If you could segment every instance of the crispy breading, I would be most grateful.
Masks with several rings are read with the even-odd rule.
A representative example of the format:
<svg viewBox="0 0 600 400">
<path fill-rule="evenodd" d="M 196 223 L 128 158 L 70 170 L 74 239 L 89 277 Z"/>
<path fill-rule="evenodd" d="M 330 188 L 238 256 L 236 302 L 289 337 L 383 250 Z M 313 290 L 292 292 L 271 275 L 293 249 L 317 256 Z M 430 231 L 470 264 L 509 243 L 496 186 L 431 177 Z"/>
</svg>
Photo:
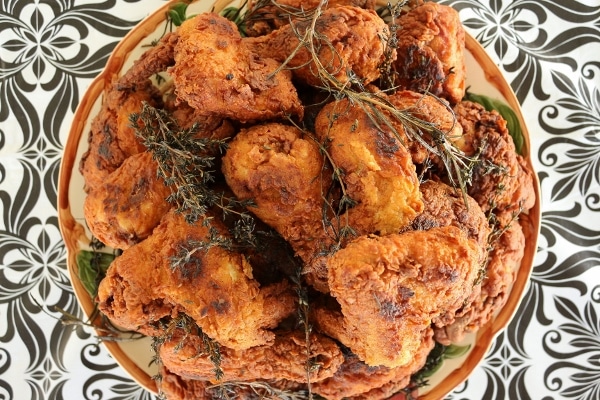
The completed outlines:
<svg viewBox="0 0 600 400">
<path fill-rule="evenodd" d="M 320 0 L 280 0 L 275 4 L 257 0 L 250 0 L 248 6 L 250 16 L 245 30 L 248 36 L 259 36 L 267 34 L 295 20 L 297 15 L 306 15 L 319 6 Z M 375 4 L 375 0 L 330 0 L 323 5 L 323 10 L 330 7 L 347 6 L 353 6 L 368 9 L 374 9 Z"/>
<path fill-rule="evenodd" d="M 248 46 L 244 44 L 236 25 L 225 18 L 213 13 L 202 13 L 184 22 L 178 30 L 179 39 L 175 47 L 175 65 L 168 70 L 174 82 L 176 96 L 205 115 L 213 115 L 245 122 L 293 115 L 302 116 L 303 111 L 296 90 L 291 81 L 291 74 L 288 70 L 276 71 L 281 63 L 273 59 L 258 55 Z"/>
<path fill-rule="evenodd" d="M 465 49 L 465 33 L 457 11 L 449 6 L 431 2 L 425 2 L 398 18 L 397 23 L 401 27 L 397 31 L 397 57 L 394 66 L 397 77 L 396 83 L 399 87 L 416 91 L 422 93 L 427 92 L 446 99 L 452 103 L 457 103 L 464 97 L 466 72 L 464 53 Z"/>
<path fill-rule="evenodd" d="M 308 264 L 322 248 L 332 242 L 323 225 L 323 194 L 327 192 L 330 185 L 330 172 L 325 172 L 323 157 L 316 142 L 309 138 L 304 138 L 301 131 L 295 127 L 276 123 L 269 123 L 262 125 L 255 125 L 238 133 L 232 142 L 222 160 L 222 169 L 229 186 L 236 196 L 243 200 L 252 199 L 256 206 L 247 208 L 264 222 L 275 229 L 284 239 L 288 241 L 298 256 Z"/>
<path fill-rule="evenodd" d="M 338 83 L 345 84 L 352 80 L 365 85 L 376 80 L 380 75 L 379 67 L 385 56 L 385 47 L 382 38 L 389 36 L 389 30 L 386 24 L 374 11 L 351 6 L 339 6 L 324 10 L 317 20 L 315 26 L 315 34 L 323 38 L 322 43 L 314 49 L 320 64 Z M 313 24 L 309 18 L 282 27 L 267 35 L 246 40 L 249 46 L 263 57 L 273 58 L 286 63 L 286 67 L 292 70 L 295 78 L 310 85 L 323 86 L 323 76 L 319 73 L 310 51 L 299 40 Z"/>
<path fill-rule="evenodd" d="M 188 379 L 183 378 L 164 367 L 161 367 L 160 374 L 160 379 L 157 379 L 157 383 L 159 394 L 169 400 L 212 400 L 214 397 L 212 393 L 207 390 L 210 385 L 207 381 Z"/>
<path fill-rule="evenodd" d="M 462 126 L 456 123 L 455 117 L 450 107 L 447 102 L 437 97 L 408 90 L 400 90 L 386 97 L 390 103 L 399 110 L 428 123 L 434 128 L 436 133 L 439 137 L 432 137 L 431 133 L 421 129 L 418 133 L 423 141 L 431 148 L 437 149 L 437 142 L 442 140 L 455 141 L 461 138 L 462 134 Z M 429 159 L 435 164 L 443 168 L 441 161 L 437 159 L 425 145 L 415 138 L 404 134 L 405 130 L 400 127 L 396 129 L 401 135 L 411 153 L 414 164 L 420 164 Z M 390 117 L 390 121 L 396 125 L 400 125 L 397 121 Z"/>
<path fill-rule="evenodd" d="M 368 366 L 355 355 L 351 353 L 346 354 L 344 363 L 332 377 L 313 384 L 313 392 L 329 400 L 358 399 L 372 400 L 387 399 L 408 385 L 412 375 L 423 367 L 428 356 L 434 345 L 432 330 L 430 328 L 425 334 L 417 350 L 409 363 L 401 367 L 391 368 L 380 366 Z"/>
<path fill-rule="evenodd" d="M 523 158 L 517 153 L 512 139 L 507 129 L 505 119 L 497 111 L 486 111 L 484 107 L 479 104 L 468 101 L 464 101 L 455 106 L 454 110 L 458 121 L 463 126 L 463 135 L 460 140 L 455 143 L 467 156 L 478 155 L 478 161 L 473 170 L 471 181 L 467 191 L 478 203 L 485 212 L 492 211 L 497 214 L 504 213 L 515 213 L 532 208 L 535 202 L 535 195 L 532 172 L 525 166 Z"/>
<path fill-rule="evenodd" d="M 466 333 L 475 331 L 488 322 L 498 310 L 505 305 L 510 293 L 510 289 L 515 279 L 515 274 L 519 267 L 524 254 L 525 242 L 525 237 L 521 226 L 517 220 L 512 220 L 510 224 L 503 227 L 499 227 L 502 231 L 500 236 L 491 243 L 492 248 L 481 285 L 480 293 L 462 309 L 458 312 L 453 323 L 435 328 L 435 340 L 445 345 L 458 342 L 463 338 Z"/>
<path fill-rule="evenodd" d="M 131 113 L 140 113 L 143 101 L 154 106 L 160 106 L 162 101 L 156 88 L 147 80 L 130 90 L 119 90 L 116 84 L 109 85 L 104 92 L 101 110 L 93 119 L 90 134 L 88 139 L 89 147 L 81 159 L 79 168 L 85 180 L 85 190 L 100 186 L 109 174 L 115 170 L 130 156 L 147 150 L 140 139 L 136 135 L 134 129 L 131 125 L 130 118 Z"/>
<path fill-rule="evenodd" d="M 347 223 L 357 236 L 374 233 L 383 234 L 395 233 L 409 224 L 424 209 L 419 190 L 419 182 L 411 155 L 400 139 L 383 124 L 377 126 L 363 108 L 346 100 L 340 100 L 327 104 L 318 115 L 315 124 L 315 132 L 320 141 L 324 143 L 336 168 L 341 171 L 341 176 L 347 194 L 356 204 L 339 217 L 340 222 Z"/>
<path fill-rule="evenodd" d="M 172 206 L 166 201 L 171 192 L 165 184 L 163 179 L 157 176 L 157 165 L 150 152 L 142 152 L 129 157 L 114 171 L 106 177 L 101 185 L 90 190 L 84 201 L 84 215 L 90 230 L 95 237 L 108 246 L 119 249 L 125 249 L 146 238 L 159 223 L 163 217 Z"/>
<path fill-rule="evenodd" d="M 257 346 L 242 350 L 234 350 L 223 346 L 219 348 L 219 361 L 218 366 L 222 373 L 217 382 L 251 381 L 258 380 L 265 381 L 282 379 L 297 382 L 306 383 L 309 376 L 307 369 L 307 356 L 319 367 L 310 370 L 310 382 L 317 382 L 332 376 L 343 362 L 344 358 L 337 344 L 331 339 L 316 333 L 310 335 L 310 355 L 307 355 L 307 344 L 304 331 L 286 331 L 276 333 L 274 341 L 269 344 Z M 216 382 L 215 363 L 201 336 L 193 333 L 176 332 L 160 345 L 158 354 L 163 364 L 171 371 L 187 379 L 196 379 Z"/>
<path fill-rule="evenodd" d="M 426 230 L 436 227 L 447 226 L 453 225 L 464 231 L 469 237 L 477 242 L 481 249 L 486 249 L 488 245 L 488 241 L 491 231 L 490 224 L 487 217 L 475 200 L 467 194 L 464 197 L 459 188 L 454 188 L 440 181 L 434 180 L 429 180 L 420 184 L 420 190 L 423 197 L 424 209 L 422 213 L 417 216 L 412 225 L 413 229 Z M 483 263 L 487 257 L 487 251 L 483 251 L 481 263 Z"/>
<path fill-rule="evenodd" d="M 329 284 L 331 294 L 341 305 L 340 311 L 317 309 L 315 313 L 317 324 L 321 331 L 338 340 L 349 348 L 368 365 L 394 368 L 408 364 L 413 354 L 417 351 L 433 320 L 443 313 L 457 310 L 470 295 L 479 269 L 480 248 L 475 241 L 468 238 L 462 230 L 453 226 L 448 226 L 422 231 L 412 231 L 380 237 L 372 236 L 362 236 L 350 243 L 331 257 L 328 262 Z"/>
<path fill-rule="evenodd" d="M 243 349 L 271 342 L 275 335 L 269 330 L 294 311 L 297 297 L 286 281 L 260 288 L 252 276 L 252 269 L 243 254 L 230 251 L 216 245 L 205 247 L 210 241 L 211 233 L 203 220 L 192 225 L 186 222 L 183 215 L 170 211 L 161 223 L 147 239 L 125 250 L 111 265 L 98 290 L 98 308 L 118 325 L 150 335 L 161 335 L 161 330 L 158 322 L 165 317 L 174 317 L 181 313 L 189 315 L 207 335 L 222 344 L 235 349 Z M 173 264 L 176 257 L 183 262 L 177 266 Z M 209 223 L 214 227 L 217 222 L 213 220 Z"/>
</svg>

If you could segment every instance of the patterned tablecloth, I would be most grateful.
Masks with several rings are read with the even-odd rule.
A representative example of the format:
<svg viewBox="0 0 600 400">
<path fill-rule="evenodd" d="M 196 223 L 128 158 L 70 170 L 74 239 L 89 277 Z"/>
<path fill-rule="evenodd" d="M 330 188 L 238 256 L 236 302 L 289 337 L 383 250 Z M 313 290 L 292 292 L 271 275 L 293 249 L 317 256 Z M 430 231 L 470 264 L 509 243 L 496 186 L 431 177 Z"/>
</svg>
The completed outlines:
<svg viewBox="0 0 600 400">
<path fill-rule="evenodd" d="M 481 367 L 448 398 L 457 399 L 600 399 L 600 0 L 445 0 L 457 9 L 468 31 L 482 43 L 501 68 L 520 100 L 532 137 L 533 160 L 541 182 L 543 220 L 536 261 L 523 302 L 509 328 L 496 339 Z M 67 274 L 64 245 L 59 232 L 56 211 L 58 172 L 63 148 L 76 105 L 94 76 L 100 72 L 112 48 L 139 20 L 165 2 L 157 0 L 2 0 L 0 14 L 0 399 L 150 399 L 154 396 L 139 388 L 111 358 L 88 328 L 67 329 L 59 321 L 55 306 L 74 314 L 80 313 Z"/>
</svg>

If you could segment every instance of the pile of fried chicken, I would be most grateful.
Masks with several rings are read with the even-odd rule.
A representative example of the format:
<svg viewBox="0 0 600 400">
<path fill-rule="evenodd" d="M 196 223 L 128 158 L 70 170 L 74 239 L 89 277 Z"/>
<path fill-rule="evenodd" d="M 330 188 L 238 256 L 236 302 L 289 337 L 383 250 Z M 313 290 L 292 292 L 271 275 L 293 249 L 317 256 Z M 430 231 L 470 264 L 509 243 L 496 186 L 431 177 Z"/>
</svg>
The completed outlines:
<svg viewBox="0 0 600 400">
<path fill-rule="evenodd" d="M 504 119 L 496 112 L 465 100 L 465 33 L 455 10 L 432 2 L 416 2 L 391 21 L 380 18 L 372 1 L 338 0 L 325 3 L 282 0 L 265 4 L 245 26 L 243 37 L 237 24 L 213 12 L 193 16 L 146 51 L 127 72 L 107 84 L 100 113 L 95 117 L 80 168 L 86 182 L 85 218 L 94 237 L 120 252 L 98 287 L 97 306 L 115 325 L 154 337 L 161 370 L 158 388 L 167 399 L 255 398 L 259 392 L 280 399 L 279 393 L 318 395 L 327 399 L 386 399 L 410 385 L 411 376 L 422 368 L 435 342 L 448 345 L 481 328 L 504 305 L 524 253 L 525 239 L 518 217 L 535 203 L 532 173 L 516 150 Z M 183 129 L 196 126 L 196 136 L 228 141 L 226 152 L 208 154 L 215 159 L 217 179 L 210 185 L 250 204 L 247 208 L 262 235 L 259 247 L 206 245 L 216 236 L 231 236 L 231 222 L 212 209 L 191 223 L 168 199 L 174 189 L 157 171 L 158 161 L 139 136 L 129 117 L 147 106 L 163 110 Z M 436 150 L 443 141 L 469 162 L 469 178 L 462 190 Z M 376 95 L 380 103 L 362 103 L 333 89 L 342 87 Z M 394 112 L 420 120 L 422 129 L 408 128 Z M 393 90 L 382 86 L 382 74 L 393 77 Z M 168 76 L 167 83 L 157 84 L 155 75 Z M 308 17 L 289 11 L 301 8 Z"/>
</svg>

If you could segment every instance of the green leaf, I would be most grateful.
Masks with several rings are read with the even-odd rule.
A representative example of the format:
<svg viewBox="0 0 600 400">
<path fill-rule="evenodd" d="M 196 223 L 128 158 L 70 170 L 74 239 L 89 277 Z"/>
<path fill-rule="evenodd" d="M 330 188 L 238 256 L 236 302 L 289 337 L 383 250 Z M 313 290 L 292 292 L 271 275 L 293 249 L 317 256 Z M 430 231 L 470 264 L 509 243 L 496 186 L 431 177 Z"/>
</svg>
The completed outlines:
<svg viewBox="0 0 600 400">
<path fill-rule="evenodd" d="M 105 275 L 108 268 L 114 259 L 116 257 L 112 254 L 88 251 L 82 250 L 77 254 L 76 261 L 77 262 L 79 279 L 92 298 L 96 297 L 99 282 Z"/>
<path fill-rule="evenodd" d="M 507 121 L 507 128 L 513 140 L 517 153 L 522 154 L 524 139 L 522 129 L 516 114 L 513 109 L 503 102 L 499 100 L 490 98 L 489 96 L 481 95 L 468 92 L 467 93 L 464 99 L 481 104 L 487 111 L 495 110 Z"/>
<path fill-rule="evenodd" d="M 181 2 L 175 4 L 171 6 L 168 12 L 168 17 L 172 22 L 176 26 L 180 26 L 187 18 L 186 16 L 188 5 L 189 4 Z"/>
<path fill-rule="evenodd" d="M 445 358 L 451 359 L 460 357 L 464 355 L 468 352 L 471 347 L 471 345 L 460 346 L 452 344 L 448 346 L 447 346 L 444 351 L 444 358 L 447 359 Z"/>
</svg>

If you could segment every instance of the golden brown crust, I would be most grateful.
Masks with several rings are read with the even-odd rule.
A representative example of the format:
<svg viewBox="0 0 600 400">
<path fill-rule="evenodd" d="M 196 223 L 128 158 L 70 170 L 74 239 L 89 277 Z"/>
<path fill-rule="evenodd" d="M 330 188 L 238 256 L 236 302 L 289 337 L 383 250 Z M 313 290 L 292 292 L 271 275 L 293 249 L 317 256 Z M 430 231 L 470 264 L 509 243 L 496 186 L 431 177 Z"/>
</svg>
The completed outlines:
<svg viewBox="0 0 600 400">
<path fill-rule="evenodd" d="M 181 312 L 190 316 L 207 335 L 228 347 L 242 349 L 271 342 L 275 335 L 267 329 L 273 328 L 294 310 L 296 296 L 285 281 L 262 288 L 252 277 L 252 270 L 242 253 L 231 252 L 216 245 L 207 249 L 193 248 L 193 243 L 208 243 L 209 231 L 202 221 L 189 225 L 181 214 L 169 212 L 149 238 L 124 251 L 111 265 L 98 290 L 98 302 L 100 310 L 116 323 L 126 328 L 151 335 L 160 335 L 159 321 L 165 317 L 174 317 Z M 173 258 L 187 255 L 186 262 L 179 267 L 173 267 Z"/>
<path fill-rule="evenodd" d="M 262 125 L 256 125 L 241 131 L 230 144 L 223 158 L 222 169 L 228 184 L 237 197 L 243 200 L 252 198 L 257 206 L 248 208 L 264 222 L 275 229 L 304 261 L 308 262 L 314 257 L 320 246 L 329 241 L 323 229 L 322 218 L 323 194 L 329 186 L 329 175 L 324 173 L 324 161 L 317 144 L 311 139 L 303 137 L 302 132 L 294 127 L 276 123 L 269 123 Z"/>
<path fill-rule="evenodd" d="M 104 92 L 102 107 L 99 113 L 93 120 L 90 135 L 88 139 L 89 145 L 88 151 L 82 157 L 79 168 L 84 178 L 86 190 L 100 186 L 106 177 L 115 170 L 130 156 L 147 150 L 139 137 L 137 137 L 129 119 L 131 114 L 140 112 L 143 102 L 156 106 L 161 104 L 157 89 L 149 81 L 145 81 L 132 90 L 119 90 L 115 84 L 108 86 Z"/>
<path fill-rule="evenodd" d="M 389 35 L 387 25 L 374 11 L 350 6 L 340 6 L 325 10 L 317 20 L 315 30 L 326 39 L 317 51 L 317 55 L 321 65 L 338 81 L 342 84 L 350 82 L 350 77 L 365 85 L 376 80 L 380 76 L 379 65 L 383 61 L 385 51 L 384 44 L 381 38 Z M 317 72 L 317 67 L 314 63 L 311 53 L 299 42 L 299 38 L 310 28 L 311 21 L 300 21 L 292 25 L 286 25 L 270 34 L 256 38 L 248 38 L 247 42 L 249 46 L 262 56 L 276 59 L 280 62 L 287 62 L 286 66 L 292 70 L 295 78 L 310 85 L 319 86 L 324 85 L 322 79 Z M 292 59 L 287 58 L 293 54 Z"/>
<path fill-rule="evenodd" d="M 313 392 L 331 400 L 354 399 L 376 400 L 381 399 L 387 399 L 408 385 L 412 375 L 422 368 L 434 344 L 431 330 L 429 330 L 424 337 L 416 352 L 412 356 L 411 362 L 403 366 L 394 368 L 378 366 L 369 366 L 363 362 L 355 355 L 351 353 L 347 354 L 344 363 L 334 376 L 317 383 L 313 386 Z"/>
<path fill-rule="evenodd" d="M 456 145 L 469 156 L 478 155 L 478 161 L 474 168 L 468 192 L 477 202 L 485 212 L 492 211 L 497 214 L 504 213 L 517 213 L 532 208 L 535 202 L 535 195 L 532 172 L 524 165 L 522 156 L 517 153 L 512 139 L 506 127 L 506 122 L 497 111 L 486 111 L 482 105 L 468 101 L 463 101 L 454 107 L 457 119 L 463 128 L 463 135 Z"/>
<path fill-rule="evenodd" d="M 165 186 L 163 179 L 157 176 L 157 165 L 148 151 L 130 156 L 114 171 L 105 178 L 101 186 L 95 188 L 89 192 L 85 199 L 84 206 L 84 216 L 93 235 L 104 244 L 119 249 L 125 249 L 146 238 L 159 223 L 171 206 L 166 200 L 170 193 L 170 189 Z"/>
<path fill-rule="evenodd" d="M 175 48 L 175 65 L 168 70 L 175 85 L 175 92 L 178 98 L 205 115 L 216 115 L 241 121 L 261 120 L 292 115 L 302 116 L 303 110 L 289 72 L 284 70 L 273 75 L 281 63 L 271 58 L 261 57 L 244 44 L 235 24 L 217 14 L 208 13 L 199 15 L 184 22 L 178 30 L 179 39 Z"/>
<path fill-rule="evenodd" d="M 277 333 L 273 342 L 269 344 L 252 347 L 244 350 L 234 350 L 221 346 L 219 350 L 220 357 L 219 368 L 223 375 L 219 378 L 218 382 L 243 381 L 264 381 L 284 379 L 295 382 L 306 383 L 308 378 L 306 359 L 307 359 L 307 346 L 304 332 L 295 331 Z M 210 358 L 211 354 L 207 351 L 202 338 L 194 333 L 186 335 L 177 331 L 173 336 L 160 345 L 159 354 L 162 363 L 171 371 L 187 379 L 202 380 L 217 382 L 215 371 L 215 363 Z M 319 366 L 310 371 L 310 382 L 317 382 L 332 376 L 343 362 L 343 357 L 337 344 L 331 339 L 319 334 L 313 334 L 310 338 L 310 359 Z"/>
<path fill-rule="evenodd" d="M 277 5 L 271 4 L 263 5 L 264 2 L 260 2 L 256 0 L 250 0 L 248 8 L 253 12 L 253 17 L 248 22 L 246 29 L 247 35 L 253 37 L 265 35 L 295 20 L 294 14 L 300 12 L 307 13 L 315 9 L 319 6 L 320 0 L 281 0 L 277 1 Z M 343 6 L 352 6 L 367 9 L 375 9 L 375 0 L 330 0 L 325 4 L 323 8 L 327 8 Z"/>
<path fill-rule="evenodd" d="M 398 18 L 397 24 L 402 28 L 398 30 L 398 39 L 397 58 L 394 64 L 398 79 L 397 83 L 400 87 L 422 93 L 427 92 L 446 99 L 452 103 L 461 101 L 465 93 L 465 84 L 466 70 L 464 57 L 465 39 L 465 33 L 457 11 L 450 7 L 432 2 L 425 2 Z"/>
<path fill-rule="evenodd" d="M 329 310 L 317 310 L 316 317 L 319 328 L 348 347 L 365 363 L 372 366 L 382 365 L 392 368 L 407 364 L 425 336 L 433 319 L 447 311 L 457 310 L 470 295 L 479 267 L 480 250 L 475 241 L 468 239 L 465 233 L 456 227 L 450 226 L 422 231 L 412 231 L 380 237 L 360 237 L 332 256 L 328 261 L 329 285 L 332 296 L 340 303 L 341 311 L 336 319 Z"/>
<path fill-rule="evenodd" d="M 325 143 L 336 168 L 340 168 L 342 178 L 348 195 L 356 204 L 347 211 L 347 215 L 340 215 L 339 220 L 348 224 L 357 236 L 376 233 L 383 235 L 397 232 L 409 224 L 423 209 L 416 170 L 410 154 L 402 142 L 394 133 L 382 126 L 376 126 L 369 115 L 359 105 L 353 105 L 346 99 L 327 104 L 318 115 L 315 124 L 315 132 L 321 142 Z"/>
</svg>

